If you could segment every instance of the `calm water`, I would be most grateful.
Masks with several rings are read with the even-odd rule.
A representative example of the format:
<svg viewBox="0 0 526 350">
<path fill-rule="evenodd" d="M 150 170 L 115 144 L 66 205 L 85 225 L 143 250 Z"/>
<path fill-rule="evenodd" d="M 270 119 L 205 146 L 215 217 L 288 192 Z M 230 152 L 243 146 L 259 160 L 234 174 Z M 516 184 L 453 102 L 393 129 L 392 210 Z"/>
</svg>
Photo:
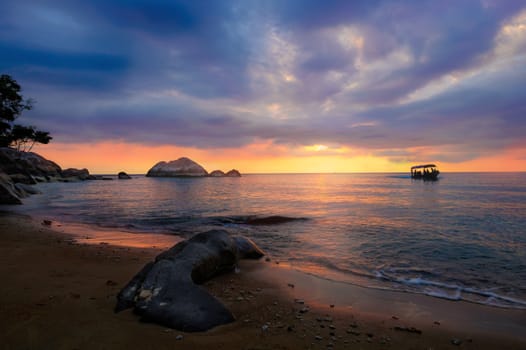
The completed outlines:
<svg viewBox="0 0 526 350">
<path fill-rule="evenodd" d="M 258 243 L 273 259 L 322 277 L 369 287 L 405 291 L 512 308 L 526 308 L 526 173 L 486 173 L 482 174 L 444 174 L 439 182 L 412 181 L 406 174 L 337 174 L 247 175 L 241 178 L 148 178 L 140 176 L 128 181 L 90 181 L 79 183 L 54 183 L 38 185 L 45 194 L 31 197 L 20 210 L 64 221 L 79 222 L 130 231 L 174 234 L 186 238 L 205 229 L 221 227 L 233 233 L 246 235 Z M 279 225 L 263 226 L 250 226 L 242 223 L 247 216 L 266 216 L 281 215 L 306 219 Z"/>
</svg>

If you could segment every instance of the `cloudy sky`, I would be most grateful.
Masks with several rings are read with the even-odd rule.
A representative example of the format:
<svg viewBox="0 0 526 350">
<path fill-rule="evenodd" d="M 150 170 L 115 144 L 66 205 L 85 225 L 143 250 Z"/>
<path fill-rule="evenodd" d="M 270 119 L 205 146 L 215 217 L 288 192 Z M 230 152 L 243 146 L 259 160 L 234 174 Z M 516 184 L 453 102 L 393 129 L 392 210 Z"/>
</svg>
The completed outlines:
<svg viewBox="0 0 526 350">
<path fill-rule="evenodd" d="M 18 121 L 50 131 L 54 138 L 52 144 L 35 149 L 65 167 L 88 167 L 93 172 L 131 171 L 146 172 L 155 162 L 189 155 L 210 170 L 236 167 L 245 172 L 406 171 L 410 164 L 436 161 L 444 171 L 483 170 L 526 170 L 526 2 L 518 0 L 357 1 L 267 0 L 178 1 L 146 0 L 55 0 L 3 0 L 0 4 L 0 73 L 12 75 L 22 86 L 24 96 L 36 99 L 34 110 L 25 113 Z"/>
</svg>

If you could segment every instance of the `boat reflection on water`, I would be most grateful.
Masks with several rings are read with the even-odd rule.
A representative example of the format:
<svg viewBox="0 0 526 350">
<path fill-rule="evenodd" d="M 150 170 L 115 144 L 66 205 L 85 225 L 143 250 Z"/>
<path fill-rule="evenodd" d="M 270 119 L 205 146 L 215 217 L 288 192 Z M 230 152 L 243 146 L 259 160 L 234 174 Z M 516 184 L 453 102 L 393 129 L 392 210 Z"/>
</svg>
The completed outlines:
<svg viewBox="0 0 526 350">
<path fill-rule="evenodd" d="M 435 164 L 425 164 L 421 165 L 418 165 L 411 167 L 411 178 L 414 179 L 420 179 L 425 180 L 434 181 L 438 180 L 438 177 L 440 173 Z"/>
</svg>

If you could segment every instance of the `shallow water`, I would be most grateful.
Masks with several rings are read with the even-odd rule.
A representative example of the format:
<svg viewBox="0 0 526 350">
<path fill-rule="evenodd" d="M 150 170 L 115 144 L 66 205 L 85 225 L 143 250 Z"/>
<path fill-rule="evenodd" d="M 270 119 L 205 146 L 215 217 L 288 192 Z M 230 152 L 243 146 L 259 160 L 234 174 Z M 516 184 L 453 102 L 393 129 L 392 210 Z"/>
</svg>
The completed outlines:
<svg viewBox="0 0 526 350">
<path fill-rule="evenodd" d="M 131 180 L 89 181 L 78 183 L 49 183 L 37 185 L 44 194 L 31 197 L 16 210 L 65 222 L 76 222 L 124 231 L 173 234 L 185 238 L 207 229 L 220 227 L 252 238 L 275 260 L 306 272 L 326 278 L 370 287 L 419 293 L 456 300 L 463 300 L 509 308 L 526 308 L 526 173 L 445 173 L 437 183 L 412 180 L 406 174 L 317 174 L 247 175 L 240 178 L 148 178 L 138 175 Z M 247 218 L 274 215 L 308 219 L 274 225 L 246 225 Z"/>
</svg>

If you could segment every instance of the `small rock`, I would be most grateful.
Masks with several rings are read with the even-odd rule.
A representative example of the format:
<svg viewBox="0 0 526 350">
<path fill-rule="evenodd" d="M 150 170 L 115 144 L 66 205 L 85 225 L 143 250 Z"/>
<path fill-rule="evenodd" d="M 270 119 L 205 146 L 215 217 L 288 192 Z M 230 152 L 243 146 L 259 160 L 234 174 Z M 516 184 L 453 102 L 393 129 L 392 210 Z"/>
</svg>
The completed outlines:
<svg viewBox="0 0 526 350">
<path fill-rule="evenodd" d="M 261 329 L 263 332 L 267 331 L 269 327 L 266 323 L 265 325 L 262 326 Z"/>
<path fill-rule="evenodd" d="M 295 285 L 291 283 L 286 284 L 289 286 L 287 287 L 294 288 L 295 286 Z"/>
<path fill-rule="evenodd" d="M 176 336 L 176 340 L 183 340 L 183 335 L 180 334 Z"/>
<path fill-rule="evenodd" d="M 323 339 L 320 335 L 316 335 L 315 338 L 315 339 L 319 341 Z"/>
<path fill-rule="evenodd" d="M 336 306 L 334 304 L 330 304 L 330 308 L 334 308 Z"/>
<path fill-rule="evenodd" d="M 329 328 L 333 330 L 337 328 L 335 326 L 331 324 L 330 326 L 329 324 Z"/>
<path fill-rule="evenodd" d="M 451 342 L 454 345 L 459 346 L 463 343 L 462 342 L 460 339 L 454 338 L 456 339 L 452 339 Z"/>
<path fill-rule="evenodd" d="M 106 283 L 107 286 L 114 286 L 118 285 L 118 283 L 112 280 L 107 280 Z"/>
<path fill-rule="evenodd" d="M 306 313 L 310 310 L 309 309 L 308 307 L 305 307 L 303 308 L 298 312 L 302 313 Z"/>
<path fill-rule="evenodd" d="M 51 226 L 52 225 L 52 221 L 50 220 L 43 220 L 42 223 L 42 225 L 49 226 Z"/>
<path fill-rule="evenodd" d="M 295 299 L 295 302 L 299 304 L 304 304 L 305 303 L 303 299 Z"/>
</svg>

